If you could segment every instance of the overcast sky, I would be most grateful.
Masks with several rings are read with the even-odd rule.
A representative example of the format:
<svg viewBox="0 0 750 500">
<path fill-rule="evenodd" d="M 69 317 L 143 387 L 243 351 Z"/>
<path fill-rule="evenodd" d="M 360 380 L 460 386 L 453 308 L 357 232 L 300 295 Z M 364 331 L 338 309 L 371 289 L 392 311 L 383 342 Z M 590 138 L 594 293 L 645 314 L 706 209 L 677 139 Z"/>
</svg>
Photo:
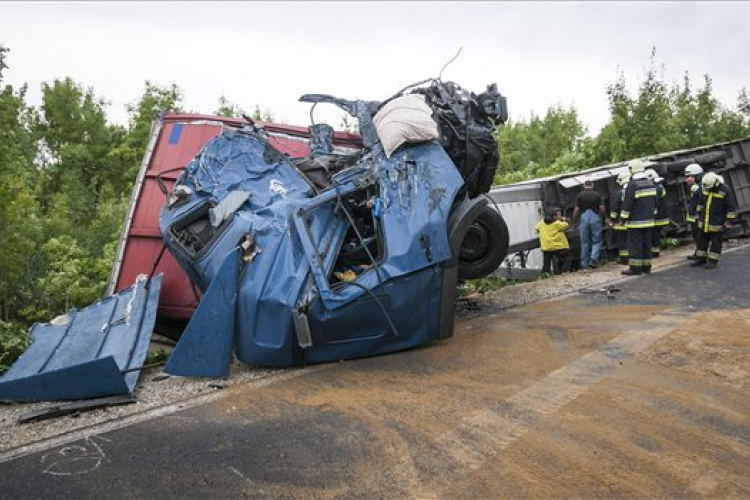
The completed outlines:
<svg viewBox="0 0 750 500">
<path fill-rule="evenodd" d="M 5 80 L 13 84 L 29 83 L 29 101 L 38 104 L 40 83 L 69 75 L 107 99 L 110 119 L 124 124 L 127 119 L 125 105 L 138 99 L 146 79 L 158 84 L 177 83 L 183 91 L 185 109 L 206 113 L 216 110 L 220 94 L 251 112 L 256 104 L 271 110 L 277 119 L 303 125 L 309 122 L 308 107 L 296 100 L 302 93 L 328 93 L 350 98 L 383 99 L 408 84 L 434 75 L 463 46 L 462 55 L 444 71 L 443 77 L 478 92 L 494 81 L 507 98 L 512 118 L 528 118 L 532 112 L 543 114 L 552 104 L 574 105 L 591 133 L 596 133 L 608 118 L 605 88 L 621 71 L 633 86 L 645 76 L 652 47 L 657 48 L 657 62 L 664 65 L 666 79 L 678 81 L 687 70 L 697 84 L 706 72 L 713 78 L 716 97 L 733 107 L 740 87 L 750 86 L 750 3 L 689 2 L 463 3 L 309 3 L 105 3 L 0 3 L 0 43 L 11 49 Z M 327 117 L 337 127 L 339 112 Z"/>
</svg>

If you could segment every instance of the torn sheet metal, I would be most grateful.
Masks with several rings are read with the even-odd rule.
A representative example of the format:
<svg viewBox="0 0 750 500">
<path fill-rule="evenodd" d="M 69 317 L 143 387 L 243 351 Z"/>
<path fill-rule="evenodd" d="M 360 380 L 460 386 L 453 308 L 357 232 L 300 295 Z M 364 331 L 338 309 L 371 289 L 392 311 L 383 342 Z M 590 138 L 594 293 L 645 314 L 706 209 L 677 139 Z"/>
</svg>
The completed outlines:
<svg viewBox="0 0 750 500">
<path fill-rule="evenodd" d="M 45 400 L 49 401 L 84 399 L 129 393 L 133 391 L 139 376 L 139 370 L 122 373 L 143 366 L 155 320 L 162 279 L 160 275 L 150 280 L 141 276 L 134 285 L 118 294 L 106 298 L 86 308 L 69 312 L 67 320 L 33 325 L 31 332 L 33 343 L 0 380 L 0 399 L 24 401 Z"/>
<path fill-rule="evenodd" d="M 159 224 L 168 246 L 184 269 L 205 292 L 220 273 L 221 264 L 243 238 L 250 234 L 259 252 L 243 269 L 237 282 L 234 351 L 243 362 L 256 365 L 292 366 L 302 357 L 311 362 L 366 356 L 411 347 L 437 339 L 443 264 L 451 259 L 447 222 L 463 179 L 437 140 L 403 147 L 387 160 L 379 147 L 368 157 L 332 176 L 332 187 L 317 194 L 291 162 L 276 153 L 259 136 L 245 132 L 226 131 L 207 145 L 189 165 L 177 183 L 187 185 L 194 193 L 183 206 L 163 208 Z M 363 219 L 373 226 L 365 239 L 378 254 L 374 267 L 365 255 L 355 280 L 337 281 L 334 274 L 349 271 L 341 257 L 358 252 L 350 247 L 353 221 L 360 225 Z M 206 231 L 201 208 L 221 204 L 232 191 L 250 192 L 249 198 L 222 226 Z M 206 348 L 223 342 L 208 339 L 203 341 Z M 192 321 L 202 323 L 197 311 Z"/>
</svg>

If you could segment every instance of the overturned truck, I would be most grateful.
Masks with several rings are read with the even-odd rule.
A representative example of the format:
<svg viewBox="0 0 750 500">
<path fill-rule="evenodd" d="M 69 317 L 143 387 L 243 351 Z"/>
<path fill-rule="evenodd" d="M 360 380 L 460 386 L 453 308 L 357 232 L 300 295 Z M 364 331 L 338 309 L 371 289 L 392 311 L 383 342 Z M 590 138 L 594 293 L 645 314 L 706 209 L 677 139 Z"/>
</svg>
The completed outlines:
<svg viewBox="0 0 750 500">
<path fill-rule="evenodd" d="M 219 376 L 227 374 L 233 352 L 244 363 L 269 366 L 289 366 L 392 352 L 452 336 L 456 285 L 459 277 L 478 277 L 492 272 L 507 254 L 508 230 L 500 214 L 488 207 L 486 198 L 498 161 L 494 129 L 508 119 L 506 103 L 493 84 L 478 96 L 450 82 L 430 80 L 405 89 L 385 101 L 351 101 L 318 94 L 300 98 L 314 108 L 321 103 L 334 104 L 359 120 L 360 135 L 334 133 L 330 126 L 314 123 L 307 129 L 210 117 L 191 117 L 191 124 L 219 127 L 191 141 L 200 151 L 193 158 L 178 148 L 185 123 L 173 118 L 168 133 L 157 123 L 131 202 L 109 289 L 113 298 L 69 314 L 55 325 L 35 325 L 33 345 L 0 381 L 0 399 L 78 399 L 132 391 L 156 317 L 190 320 L 164 371 L 178 375 Z M 165 247 L 155 246 L 153 218 L 143 216 L 156 205 L 157 185 L 164 189 L 158 225 Z M 163 296 L 180 298 L 156 313 L 160 287 Z M 149 168 L 169 156 L 179 165 L 172 168 Z M 130 341 L 121 343 L 116 332 L 126 329 Z M 177 263 L 189 281 L 178 277 Z M 41 335 L 54 329 L 54 337 Z"/>
<path fill-rule="evenodd" d="M 542 263 L 538 237 L 534 230 L 535 225 L 543 216 L 545 211 L 560 210 L 569 220 L 573 213 L 576 197 L 581 190 L 585 180 L 592 180 L 596 189 L 602 196 L 609 214 L 613 197 L 617 191 L 616 179 L 621 172 L 628 171 L 629 160 L 560 175 L 529 180 L 492 188 L 489 194 L 506 220 L 512 220 L 508 256 L 498 272 L 518 278 L 533 278 L 537 276 Z M 663 237 L 690 240 L 690 228 L 686 221 L 689 193 L 684 174 L 685 167 L 692 163 L 699 163 L 704 170 L 714 172 L 721 175 L 736 205 L 738 217 L 733 228 L 725 232 L 725 237 L 747 236 L 750 232 L 750 137 L 687 149 L 662 153 L 638 159 L 650 163 L 663 179 L 669 212 L 669 224 L 663 228 Z M 568 234 L 573 252 L 577 253 L 579 249 L 577 230 L 569 229 Z M 616 247 L 612 234 L 608 231 L 604 249 L 614 251 Z"/>
</svg>

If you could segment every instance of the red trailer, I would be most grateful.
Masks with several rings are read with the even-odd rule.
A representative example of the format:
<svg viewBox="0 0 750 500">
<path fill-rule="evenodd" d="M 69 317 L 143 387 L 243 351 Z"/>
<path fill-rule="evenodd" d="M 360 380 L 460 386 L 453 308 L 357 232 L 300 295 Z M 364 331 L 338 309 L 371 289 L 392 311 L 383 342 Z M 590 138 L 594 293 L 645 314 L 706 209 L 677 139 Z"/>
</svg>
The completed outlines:
<svg viewBox="0 0 750 500">
<path fill-rule="evenodd" d="M 107 288 L 106 295 L 112 295 L 132 285 L 140 274 L 164 274 L 157 320 L 162 329 L 172 326 L 180 328 L 192 315 L 200 299 L 200 293 L 191 283 L 187 276 L 169 252 L 165 252 L 160 256 L 163 246 L 162 236 L 159 231 L 159 213 L 166 199 L 159 186 L 159 177 L 169 190 L 182 169 L 186 166 L 207 142 L 229 128 L 237 128 L 248 124 L 244 119 L 205 115 L 168 113 L 164 115 L 152 125 L 150 138 L 131 197 Z M 305 127 L 267 123 L 255 123 L 266 132 L 270 143 L 280 151 L 292 157 L 304 157 L 309 155 L 308 141 L 309 129 Z M 348 150 L 362 148 L 360 137 L 355 134 L 336 132 L 334 138 L 334 147 Z"/>
</svg>

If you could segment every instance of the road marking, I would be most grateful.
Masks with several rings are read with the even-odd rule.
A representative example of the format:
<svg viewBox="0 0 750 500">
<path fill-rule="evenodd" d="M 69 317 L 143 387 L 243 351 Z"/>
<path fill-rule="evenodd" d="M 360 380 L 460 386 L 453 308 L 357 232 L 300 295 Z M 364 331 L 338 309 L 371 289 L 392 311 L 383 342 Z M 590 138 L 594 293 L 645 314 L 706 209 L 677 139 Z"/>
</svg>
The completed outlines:
<svg viewBox="0 0 750 500">
<path fill-rule="evenodd" d="M 559 410 L 611 373 L 625 361 L 632 359 L 639 353 L 689 319 L 688 315 L 674 311 L 666 311 L 644 322 L 638 330 L 628 331 L 603 344 L 596 350 L 552 372 L 540 381 L 501 402 L 497 408 L 478 411 L 463 420 L 458 426 L 444 434 L 427 448 L 427 462 L 446 464 L 446 468 L 454 473 L 453 478 L 444 478 L 449 482 L 455 480 L 455 474 L 467 473 L 479 468 L 491 457 L 499 453 L 533 428 L 528 422 Z M 423 485 L 411 481 L 406 485 L 414 495 L 419 495 Z M 413 467 L 413 459 L 410 455 L 400 459 L 400 465 L 405 468 Z M 407 473 L 407 477 L 419 477 L 418 472 Z M 432 484 L 432 489 L 439 485 Z"/>
<path fill-rule="evenodd" d="M 80 429 L 34 443 L 17 447 L 0 455 L 0 464 L 12 460 L 60 446 L 66 445 L 82 440 L 87 440 L 91 437 L 116 430 L 152 419 L 168 415 L 187 409 L 222 399 L 234 394 L 236 389 L 249 387 L 260 388 L 299 377 L 314 372 L 338 366 L 339 362 L 287 371 L 237 385 L 231 388 L 161 407 L 154 408 L 119 419 Z"/>
<path fill-rule="evenodd" d="M 86 474 L 99 468 L 104 462 L 108 462 L 108 460 L 102 446 L 97 441 L 102 443 L 111 441 L 105 438 L 97 436 L 87 437 L 82 445 L 73 445 L 65 446 L 58 450 L 51 451 L 42 456 L 40 463 L 44 468 L 42 473 L 57 476 L 70 476 Z"/>
</svg>

